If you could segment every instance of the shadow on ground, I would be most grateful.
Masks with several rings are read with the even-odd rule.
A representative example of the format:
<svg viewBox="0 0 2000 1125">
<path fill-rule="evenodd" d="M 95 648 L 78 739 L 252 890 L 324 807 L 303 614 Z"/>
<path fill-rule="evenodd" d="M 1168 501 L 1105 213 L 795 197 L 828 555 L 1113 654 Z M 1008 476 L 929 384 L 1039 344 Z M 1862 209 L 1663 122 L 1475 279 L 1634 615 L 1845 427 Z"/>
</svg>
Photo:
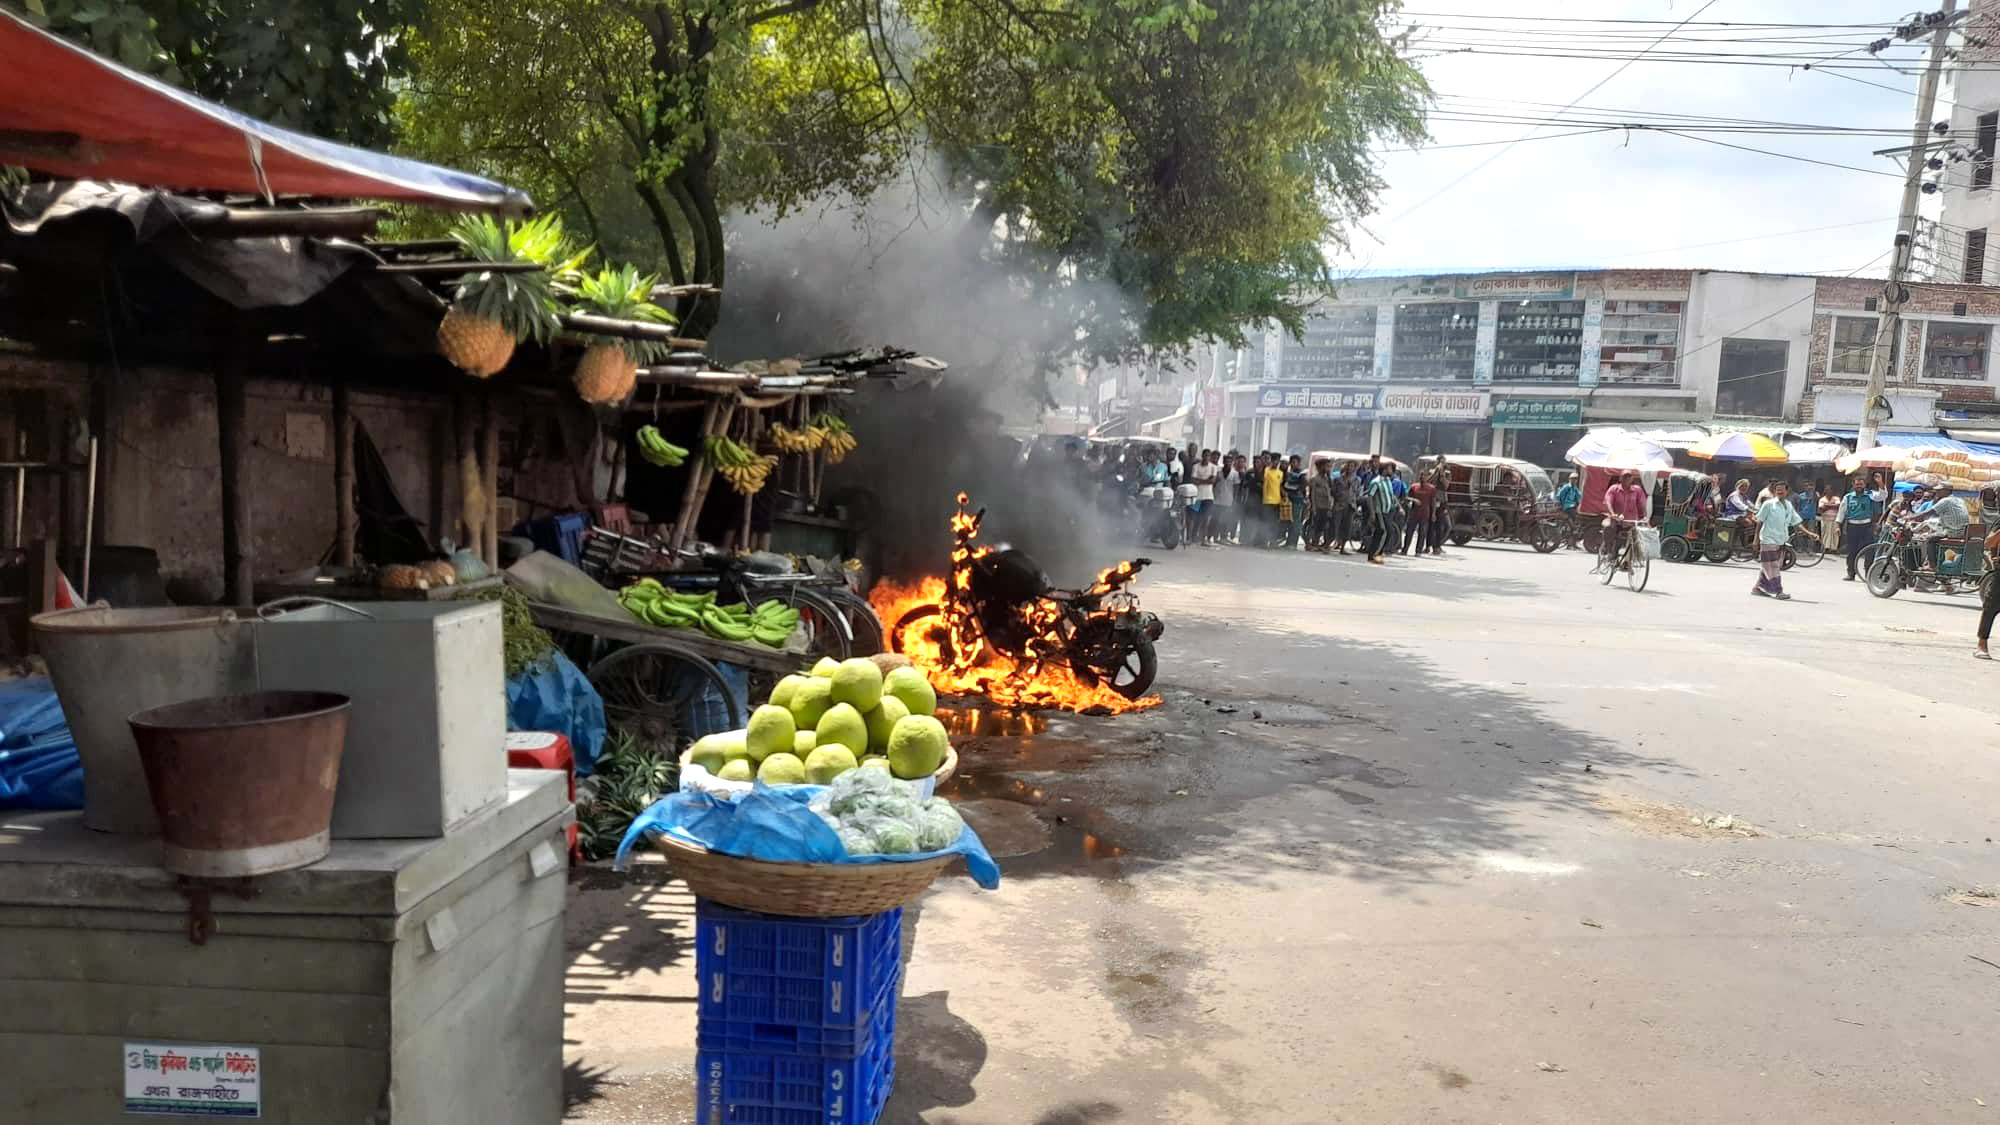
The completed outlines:
<svg viewBox="0 0 2000 1125">
<path fill-rule="evenodd" d="M 961 771 L 947 789 L 983 836 L 991 834 L 1004 873 L 1017 879 L 1079 874 L 1115 881 L 1139 870 L 1160 869 L 1186 877 L 1258 883 L 1284 872 L 1340 874 L 1405 892 L 1496 856 L 1532 852 L 1540 841 L 1532 822 L 1551 813 L 1599 815 L 1600 782 L 1633 775 L 1657 775 L 1680 767 L 1554 721 L 1537 706 L 1501 690 L 1454 680 L 1406 649 L 1334 639 L 1282 626 L 1252 632 L 1181 618 L 1162 646 L 1162 666 L 1172 688 L 1162 708 L 1107 718 L 1059 717 L 1039 736 L 973 737 L 960 746 Z M 1238 682 L 1200 687 L 1200 670 L 1246 662 L 1289 670 L 1287 684 L 1313 678 L 1317 702 L 1244 695 Z"/>
</svg>

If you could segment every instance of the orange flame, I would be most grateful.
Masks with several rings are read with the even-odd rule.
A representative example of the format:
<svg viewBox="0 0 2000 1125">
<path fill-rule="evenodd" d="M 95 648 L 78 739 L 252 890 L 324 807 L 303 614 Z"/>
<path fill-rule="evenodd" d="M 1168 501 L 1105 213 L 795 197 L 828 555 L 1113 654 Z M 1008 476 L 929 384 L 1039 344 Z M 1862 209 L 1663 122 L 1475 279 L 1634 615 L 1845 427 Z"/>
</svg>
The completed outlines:
<svg viewBox="0 0 2000 1125">
<path fill-rule="evenodd" d="M 1023 620 L 1050 658 L 1028 663 L 995 651 L 963 623 L 936 618 L 934 627 L 902 629 L 902 652 L 927 674 L 934 688 L 941 693 L 982 696 L 1001 706 L 1027 709 L 1040 708 L 1121 713 L 1157 706 L 1162 701 L 1157 695 L 1131 700 L 1104 684 L 1087 685 L 1057 655 L 1064 645 L 1058 626 L 1063 612 L 1058 604 L 1042 598 L 1022 608 Z M 970 579 L 973 561 L 991 550 L 977 543 L 979 516 L 966 510 L 967 495 L 958 494 L 959 509 L 951 518 L 954 540 L 951 572 L 945 577 L 929 577 L 912 584 L 883 581 L 869 591 L 870 604 L 890 631 L 913 609 L 962 601 Z M 1101 572 L 1096 589 L 1105 589 L 1131 579 L 1138 568 L 1125 561 Z M 955 659 L 944 656 L 947 639 Z"/>
</svg>

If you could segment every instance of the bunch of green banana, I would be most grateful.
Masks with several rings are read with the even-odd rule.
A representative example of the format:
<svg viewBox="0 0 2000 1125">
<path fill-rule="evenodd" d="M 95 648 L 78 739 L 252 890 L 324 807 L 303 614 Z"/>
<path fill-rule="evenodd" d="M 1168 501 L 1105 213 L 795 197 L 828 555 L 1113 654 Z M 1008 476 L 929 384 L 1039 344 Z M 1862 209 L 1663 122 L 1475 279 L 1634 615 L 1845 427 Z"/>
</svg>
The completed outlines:
<svg viewBox="0 0 2000 1125">
<path fill-rule="evenodd" d="M 668 442 L 655 426 L 646 425 L 637 430 L 636 441 L 642 458 L 651 464 L 660 467 L 678 467 L 684 463 L 689 451 Z"/>
<path fill-rule="evenodd" d="M 828 462 L 838 464 L 859 445 L 847 425 L 839 416 L 829 412 L 821 412 L 813 422 L 813 427 L 824 434 L 823 445 L 827 453 Z"/>
<path fill-rule="evenodd" d="M 752 608 L 741 605 L 718 606 L 714 591 L 695 593 L 668 590 L 655 579 L 642 578 L 618 592 L 619 603 L 641 621 L 654 626 L 699 629 L 717 638 L 738 642 L 754 642 L 780 648 L 798 625 L 799 610 L 770 599 Z"/>
<path fill-rule="evenodd" d="M 716 597 L 713 591 L 699 593 L 670 591 L 653 578 L 642 578 L 618 592 L 619 603 L 643 623 L 663 627 L 701 628 L 703 611 L 713 606 Z"/>
<path fill-rule="evenodd" d="M 723 476 L 740 495 L 752 495 L 762 490 L 769 474 L 779 461 L 772 455 L 757 455 L 726 436 L 712 436 L 705 440 L 704 455 L 718 474 Z"/>
</svg>

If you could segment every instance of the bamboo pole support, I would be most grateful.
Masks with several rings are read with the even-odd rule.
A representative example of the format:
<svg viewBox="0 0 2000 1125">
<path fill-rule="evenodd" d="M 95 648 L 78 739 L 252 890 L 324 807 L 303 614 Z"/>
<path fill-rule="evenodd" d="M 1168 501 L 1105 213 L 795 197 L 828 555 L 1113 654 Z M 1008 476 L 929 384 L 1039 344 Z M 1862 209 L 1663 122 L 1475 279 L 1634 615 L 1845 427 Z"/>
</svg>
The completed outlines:
<svg viewBox="0 0 2000 1125">
<path fill-rule="evenodd" d="M 482 398 L 482 423 L 481 475 L 485 494 L 485 513 L 481 553 L 488 567 L 496 571 L 499 567 L 497 539 L 499 475 L 498 454 L 498 413 L 495 408 L 494 396 L 488 394 Z"/>
<path fill-rule="evenodd" d="M 357 527 L 354 497 L 355 489 L 355 470 L 353 456 L 353 423 L 350 388 L 344 381 L 334 386 L 332 396 L 332 425 L 334 448 L 334 486 L 336 510 L 336 539 L 335 564 L 342 566 L 352 566 L 355 560 Z"/>
</svg>

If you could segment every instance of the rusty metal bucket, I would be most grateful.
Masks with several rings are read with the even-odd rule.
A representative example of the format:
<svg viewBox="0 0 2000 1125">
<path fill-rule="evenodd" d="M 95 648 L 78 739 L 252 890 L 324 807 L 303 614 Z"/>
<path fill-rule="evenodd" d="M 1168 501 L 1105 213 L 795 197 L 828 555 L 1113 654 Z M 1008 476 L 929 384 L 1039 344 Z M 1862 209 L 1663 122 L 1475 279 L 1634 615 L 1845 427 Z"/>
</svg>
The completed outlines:
<svg viewBox="0 0 2000 1125">
<path fill-rule="evenodd" d="M 331 817 L 351 702 L 346 696 L 327 692 L 268 691 L 203 698 L 137 712 L 128 719 L 162 830 L 166 869 L 179 874 L 217 878 L 252 876 L 309 865 L 325 857 L 329 849 Z"/>
</svg>

